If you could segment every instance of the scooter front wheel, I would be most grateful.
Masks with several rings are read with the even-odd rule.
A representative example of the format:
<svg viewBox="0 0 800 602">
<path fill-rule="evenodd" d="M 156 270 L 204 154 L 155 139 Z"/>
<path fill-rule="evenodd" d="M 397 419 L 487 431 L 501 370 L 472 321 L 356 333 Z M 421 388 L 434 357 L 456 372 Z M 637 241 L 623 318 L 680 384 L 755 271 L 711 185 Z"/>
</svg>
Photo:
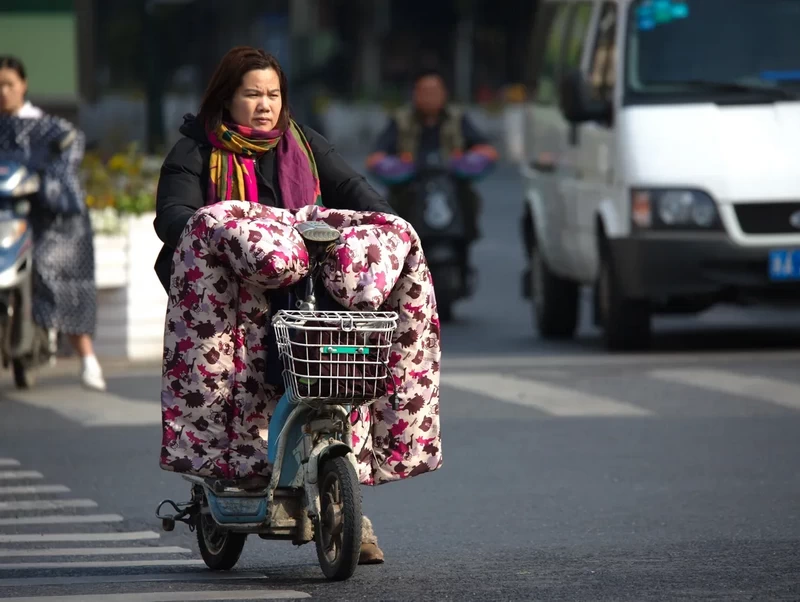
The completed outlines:
<svg viewBox="0 0 800 602">
<path fill-rule="evenodd" d="M 228 531 L 219 527 L 209 513 L 202 513 L 197 516 L 196 529 L 198 544 L 202 558 L 209 569 L 217 571 L 231 570 L 239 560 L 245 544 L 247 534 Z"/>
<path fill-rule="evenodd" d="M 320 502 L 321 512 L 315 531 L 315 541 L 319 563 L 326 578 L 338 581 L 347 579 L 353 575 L 358 564 L 362 539 L 362 502 L 360 485 L 354 466 L 346 457 L 335 457 L 324 462 L 320 471 Z"/>
</svg>

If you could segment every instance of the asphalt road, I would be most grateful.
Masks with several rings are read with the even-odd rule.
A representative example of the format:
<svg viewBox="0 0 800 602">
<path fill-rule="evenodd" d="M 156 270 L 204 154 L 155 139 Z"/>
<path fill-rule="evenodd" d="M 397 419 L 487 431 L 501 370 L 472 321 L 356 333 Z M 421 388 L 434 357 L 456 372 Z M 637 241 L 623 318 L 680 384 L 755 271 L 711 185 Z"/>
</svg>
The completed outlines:
<svg viewBox="0 0 800 602">
<path fill-rule="evenodd" d="M 522 253 L 516 229 L 522 191 L 512 172 L 503 169 L 483 184 L 485 201 L 484 238 L 476 254 L 481 278 L 476 298 L 457 307 L 457 321 L 445 329 L 442 408 L 444 466 L 437 473 L 364 491 L 365 504 L 388 560 L 384 566 L 361 567 L 348 583 L 325 583 L 312 547 L 250 539 L 235 571 L 212 575 L 200 565 L 193 534 L 179 525 L 173 533 L 161 533 L 153 511 L 163 497 L 182 499 L 188 491 L 179 477 L 159 470 L 159 382 L 157 365 L 108 365 L 109 394 L 88 396 L 75 385 L 74 367 L 66 361 L 31 393 L 17 394 L 3 375 L 0 390 L 0 599 L 35 601 L 255 600 L 309 598 L 315 600 L 799 600 L 800 588 L 800 313 L 724 308 L 693 319 L 658 320 L 654 351 L 631 356 L 607 354 L 587 322 L 575 342 L 552 344 L 536 339 L 528 306 L 517 292 Z"/>
</svg>

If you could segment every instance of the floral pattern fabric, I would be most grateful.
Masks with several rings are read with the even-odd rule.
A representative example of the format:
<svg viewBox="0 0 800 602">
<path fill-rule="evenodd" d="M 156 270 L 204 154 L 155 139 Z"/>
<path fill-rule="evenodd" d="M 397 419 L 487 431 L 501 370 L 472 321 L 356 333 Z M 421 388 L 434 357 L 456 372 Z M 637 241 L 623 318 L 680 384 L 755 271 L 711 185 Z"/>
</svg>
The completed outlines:
<svg viewBox="0 0 800 602">
<path fill-rule="evenodd" d="M 225 201 L 199 209 L 190 221 L 174 254 L 165 329 L 162 387 L 163 440 L 160 464 L 165 470 L 202 476 L 238 479 L 270 475 L 267 457 L 268 422 L 283 392 L 281 387 L 267 382 L 267 340 L 270 335 L 270 292 L 298 283 L 308 272 L 308 253 L 295 225 L 302 221 L 322 220 L 342 232 L 331 259 L 324 265 L 321 280 L 333 299 L 346 309 L 396 311 L 399 318 L 388 361 L 399 408 L 395 411 L 387 395 L 351 413 L 354 446 L 361 483 L 375 485 L 411 477 L 438 469 L 442 463 L 439 412 L 440 331 L 433 285 L 418 237 L 409 223 L 393 215 L 306 207 L 296 212 L 242 201 Z"/>
</svg>

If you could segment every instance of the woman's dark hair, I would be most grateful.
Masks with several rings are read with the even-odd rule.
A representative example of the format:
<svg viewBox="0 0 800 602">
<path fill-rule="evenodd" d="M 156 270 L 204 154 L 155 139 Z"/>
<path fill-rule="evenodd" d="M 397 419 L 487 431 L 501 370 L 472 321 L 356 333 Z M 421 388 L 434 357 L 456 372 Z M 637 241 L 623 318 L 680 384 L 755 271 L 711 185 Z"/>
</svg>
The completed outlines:
<svg viewBox="0 0 800 602">
<path fill-rule="evenodd" d="M 27 81 L 26 72 L 24 65 L 21 60 L 14 56 L 8 55 L 0 55 L 0 69 L 10 69 L 15 71 L 23 81 Z"/>
<path fill-rule="evenodd" d="M 223 57 L 212 76 L 202 99 L 198 116 L 203 124 L 209 129 L 214 130 L 224 121 L 229 120 L 229 116 L 226 106 L 232 99 L 236 91 L 241 84 L 246 73 L 255 70 L 271 69 L 275 70 L 279 78 L 282 103 L 282 109 L 277 121 L 277 128 L 281 130 L 287 129 L 289 120 L 287 78 L 276 58 L 263 50 L 247 46 L 239 46 L 232 49 Z"/>
</svg>

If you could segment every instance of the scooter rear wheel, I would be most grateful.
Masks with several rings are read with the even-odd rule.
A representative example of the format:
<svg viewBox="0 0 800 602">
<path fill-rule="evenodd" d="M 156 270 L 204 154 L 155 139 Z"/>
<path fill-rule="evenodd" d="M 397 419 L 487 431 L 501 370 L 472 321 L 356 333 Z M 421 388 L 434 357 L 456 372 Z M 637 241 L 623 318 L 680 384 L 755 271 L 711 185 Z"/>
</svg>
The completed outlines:
<svg viewBox="0 0 800 602">
<path fill-rule="evenodd" d="M 227 531 L 221 528 L 216 524 L 210 514 L 202 513 L 196 516 L 196 529 L 198 544 L 202 558 L 209 569 L 217 571 L 230 570 L 235 566 L 240 557 L 248 534 Z"/>
<path fill-rule="evenodd" d="M 34 387 L 36 381 L 35 372 L 23 359 L 14 359 L 12 363 L 13 373 L 15 385 L 18 389 L 29 389 Z"/>
<path fill-rule="evenodd" d="M 317 522 L 315 533 L 315 541 L 319 563 L 326 578 L 336 581 L 346 580 L 353 575 L 358 564 L 362 540 L 362 502 L 360 485 L 354 466 L 345 456 L 325 460 L 321 468 L 319 477 L 321 514 Z"/>
</svg>

